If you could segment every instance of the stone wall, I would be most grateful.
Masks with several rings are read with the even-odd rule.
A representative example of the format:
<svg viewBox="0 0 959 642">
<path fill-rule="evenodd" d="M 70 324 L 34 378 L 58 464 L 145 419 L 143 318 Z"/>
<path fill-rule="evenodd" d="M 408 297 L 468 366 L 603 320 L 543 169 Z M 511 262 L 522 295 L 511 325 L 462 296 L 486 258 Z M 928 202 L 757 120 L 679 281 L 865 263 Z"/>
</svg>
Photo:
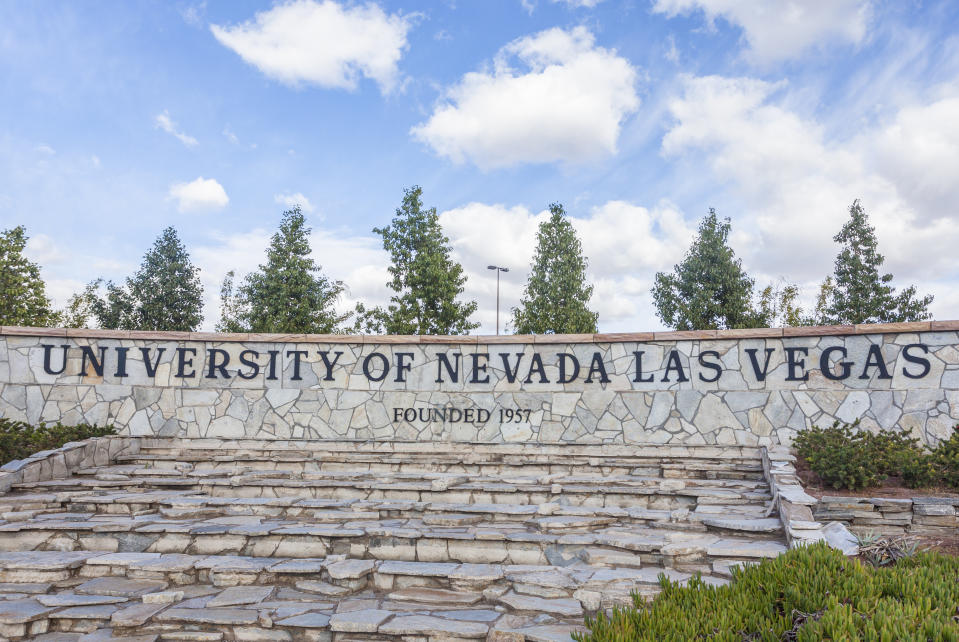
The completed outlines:
<svg viewBox="0 0 959 642">
<path fill-rule="evenodd" d="M 931 445 L 948 436 L 959 417 L 959 321 L 868 326 L 631 334 L 474 337 L 382 337 L 237 335 L 0 328 L 0 416 L 27 421 L 112 423 L 130 435 L 280 439 L 396 439 L 477 442 L 536 442 L 761 445 L 788 444 L 798 428 L 859 419 L 865 429 L 896 428 L 909 431 Z"/>
<path fill-rule="evenodd" d="M 842 522 L 859 535 L 874 533 L 884 535 L 913 535 L 954 539 L 959 537 L 959 497 L 872 498 L 833 496 L 824 496 L 814 508 L 815 519 Z"/>
</svg>

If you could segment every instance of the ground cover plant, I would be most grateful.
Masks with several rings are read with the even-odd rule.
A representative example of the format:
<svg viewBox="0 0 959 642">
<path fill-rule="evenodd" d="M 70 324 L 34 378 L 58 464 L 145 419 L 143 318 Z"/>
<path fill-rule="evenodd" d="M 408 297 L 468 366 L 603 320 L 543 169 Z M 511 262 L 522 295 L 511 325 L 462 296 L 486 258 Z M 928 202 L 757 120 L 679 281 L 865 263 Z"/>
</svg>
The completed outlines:
<svg viewBox="0 0 959 642">
<path fill-rule="evenodd" d="M 824 485 L 837 489 L 860 490 L 881 485 L 888 476 L 900 478 L 903 484 L 911 488 L 938 486 L 959 488 L 959 425 L 954 431 L 950 439 L 942 441 L 935 449 L 929 450 L 919 444 L 919 440 L 900 432 L 892 431 L 871 432 L 858 429 L 858 422 L 841 425 L 838 421 L 828 428 L 813 427 L 798 432 L 793 444 L 798 455 L 813 473 L 817 475 Z"/>
<path fill-rule="evenodd" d="M 69 442 L 95 437 L 116 434 L 116 429 L 112 426 L 101 426 L 86 424 L 70 425 L 41 423 L 35 426 L 24 422 L 0 418 L 0 462 L 7 462 L 28 457 L 37 452 L 57 448 Z"/>
<path fill-rule="evenodd" d="M 586 621 L 588 632 L 574 636 L 582 642 L 671 641 L 707 639 L 722 642 L 797 640 L 807 642 L 818 640 L 914 640 L 959 641 L 959 558 L 924 551 L 898 560 L 893 564 L 877 566 L 851 559 L 822 543 L 791 550 L 774 559 L 733 571 L 733 580 L 728 586 L 710 587 L 695 577 L 684 587 L 661 576 L 662 593 L 648 603 L 634 593 L 634 607 L 619 608 Z"/>
</svg>

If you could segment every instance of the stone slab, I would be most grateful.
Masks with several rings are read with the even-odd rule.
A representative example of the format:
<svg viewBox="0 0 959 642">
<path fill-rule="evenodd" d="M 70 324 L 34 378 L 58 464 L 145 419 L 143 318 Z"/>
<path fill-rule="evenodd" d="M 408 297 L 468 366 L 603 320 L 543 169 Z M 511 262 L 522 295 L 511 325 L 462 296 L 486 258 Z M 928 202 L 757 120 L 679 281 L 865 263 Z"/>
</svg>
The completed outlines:
<svg viewBox="0 0 959 642">
<path fill-rule="evenodd" d="M 418 636 L 437 638 L 485 638 L 490 628 L 485 623 L 453 620 L 424 615 L 410 615 L 408 616 L 397 616 L 379 627 L 378 632 L 383 635 Z"/>
<path fill-rule="evenodd" d="M 394 615 L 392 611 L 377 609 L 362 609 L 358 610 L 338 613 L 330 616 L 329 623 L 331 630 L 339 632 L 356 633 L 375 633 L 381 624 Z"/>
<path fill-rule="evenodd" d="M 103 577 L 90 580 L 76 587 L 75 591 L 80 594 L 113 596 L 117 597 L 136 598 L 141 597 L 146 594 L 161 591 L 167 587 L 167 583 L 163 581 L 153 580 L 118 578 L 114 577 Z"/>
</svg>

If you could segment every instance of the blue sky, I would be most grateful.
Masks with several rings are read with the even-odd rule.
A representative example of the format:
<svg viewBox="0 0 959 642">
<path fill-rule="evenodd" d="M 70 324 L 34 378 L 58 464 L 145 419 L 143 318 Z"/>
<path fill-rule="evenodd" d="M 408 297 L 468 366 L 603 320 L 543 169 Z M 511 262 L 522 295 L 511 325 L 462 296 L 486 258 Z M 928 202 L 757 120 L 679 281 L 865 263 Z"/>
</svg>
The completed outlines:
<svg viewBox="0 0 959 642">
<path fill-rule="evenodd" d="M 502 310 L 519 302 L 539 222 L 549 202 L 563 202 L 583 238 L 603 331 L 661 328 L 648 296 L 654 273 L 679 261 L 708 207 L 733 220 L 733 247 L 759 286 L 782 279 L 800 284 L 808 302 L 833 264 L 836 234 L 853 199 L 862 198 L 896 282 L 934 294 L 936 318 L 959 318 L 959 215 L 959 3 L 855 0 L 498 0 L 360 3 L 302 0 L 298 2 L 6 2 L 0 5 L 0 229 L 23 223 L 57 304 L 97 276 L 120 279 L 133 272 L 162 228 L 175 225 L 202 271 L 207 301 L 205 328 L 216 322 L 218 286 L 227 270 L 254 270 L 285 207 L 301 203 L 313 228 L 313 251 L 326 273 L 350 287 L 341 307 L 388 299 L 385 255 L 370 229 L 389 222 L 406 186 L 420 184 L 427 204 L 435 207 L 469 277 L 465 295 L 478 300 L 481 332 L 493 331 L 495 282 L 489 262 L 511 267 L 502 284 Z"/>
</svg>

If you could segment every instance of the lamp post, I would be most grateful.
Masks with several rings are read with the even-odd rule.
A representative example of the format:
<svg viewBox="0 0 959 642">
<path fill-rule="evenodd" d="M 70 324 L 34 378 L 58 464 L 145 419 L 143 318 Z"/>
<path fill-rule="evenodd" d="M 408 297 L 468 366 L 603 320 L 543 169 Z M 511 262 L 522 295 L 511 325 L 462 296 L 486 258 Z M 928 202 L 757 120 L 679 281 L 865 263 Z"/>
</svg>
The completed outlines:
<svg viewBox="0 0 959 642">
<path fill-rule="evenodd" d="M 508 272 L 510 269 L 493 265 L 489 265 L 487 269 L 496 271 L 497 281 L 496 308 L 496 334 L 499 335 L 499 291 L 500 287 L 499 283 L 500 279 L 500 272 Z"/>
</svg>

